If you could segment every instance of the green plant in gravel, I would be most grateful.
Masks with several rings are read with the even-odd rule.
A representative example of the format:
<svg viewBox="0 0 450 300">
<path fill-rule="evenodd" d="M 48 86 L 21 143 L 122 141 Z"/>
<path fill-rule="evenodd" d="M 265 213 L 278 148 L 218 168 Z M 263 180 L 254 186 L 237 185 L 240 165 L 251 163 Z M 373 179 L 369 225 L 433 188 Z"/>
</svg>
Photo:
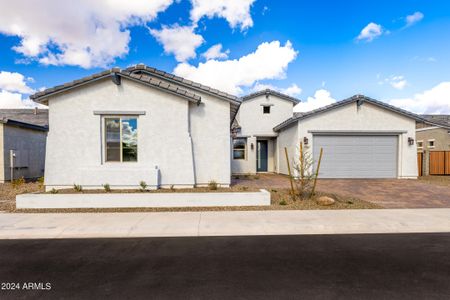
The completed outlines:
<svg viewBox="0 0 450 300">
<path fill-rule="evenodd" d="M 253 178 L 255 180 L 257 180 L 261 177 L 258 175 L 254 175 Z"/>
<path fill-rule="evenodd" d="M 248 187 L 247 186 L 243 186 L 240 188 L 244 191 L 247 191 L 248 189 Z"/>
<path fill-rule="evenodd" d="M 217 190 L 218 186 L 217 182 L 213 180 L 211 180 L 210 182 L 209 180 L 208 187 L 210 190 Z"/>
<path fill-rule="evenodd" d="M 55 194 L 59 193 L 57 192 L 59 191 L 54 188 L 52 188 L 52 191 L 51 189 L 50 193 Z"/>
<path fill-rule="evenodd" d="M 287 202 L 284 200 L 282 200 L 278 203 L 283 206 L 287 205 Z"/>
<path fill-rule="evenodd" d="M 107 192 L 111 192 L 111 189 L 109 184 L 107 183 L 106 183 L 102 185 L 106 193 Z"/>
<path fill-rule="evenodd" d="M 43 187 L 44 183 L 44 177 L 42 176 L 43 177 L 39 177 L 37 180 L 38 184 L 39 182 L 40 187 Z"/>
<path fill-rule="evenodd" d="M 146 191 L 148 186 L 146 182 L 144 181 L 140 181 L 139 186 L 140 186 L 140 190 L 143 192 Z"/>
<path fill-rule="evenodd" d="M 74 184 L 74 186 L 73 187 L 76 192 L 82 192 L 82 186 L 80 185 Z"/>
<path fill-rule="evenodd" d="M 25 180 L 23 176 L 17 179 L 12 180 L 12 184 L 13 188 L 18 188 L 24 184 L 25 184 Z"/>
</svg>

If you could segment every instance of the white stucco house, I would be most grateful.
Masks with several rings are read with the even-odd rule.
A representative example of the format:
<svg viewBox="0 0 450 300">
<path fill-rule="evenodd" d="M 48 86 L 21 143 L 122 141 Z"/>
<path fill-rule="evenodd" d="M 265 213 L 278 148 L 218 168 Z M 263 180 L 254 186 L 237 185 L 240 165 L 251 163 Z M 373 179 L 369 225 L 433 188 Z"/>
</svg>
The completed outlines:
<svg viewBox="0 0 450 300">
<path fill-rule="evenodd" d="M 115 68 L 39 92 L 32 96 L 33 100 L 48 106 L 49 121 L 45 165 L 45 183 L 47 190 L 70 187 L 77 184 L 87 188 L 100 188 L 107 183 L 113 188 L 135 188 L 144 180 L 150 188 L 203 186 L 213 181 L 223 186 L 230 186 L 231 174 L 254 174 L 260 172 L 288 173 L 284 149 L 287 148 L 291 159 L 298 156 L 298 146 L 301 141 L 312 154 L 315 162 L 322 147 L 324 151 L 320 172 L 320 178 L 417 178 L 417 161 L 415 141 L 416 120 L 425 121 L 417 115 L 364 96 L 358 95 L 322 108 L 304 113 L 294 113 L 293 108 L 300 100 L 272 90 L 265 90 L 240 98 L 144 65 L 137 65 L 123 70 Z"/>
<path fill-rule="evenodd" d="M 233 173 L 274 172 L 284 174 L 288 174 L 284 148 L 288 149 L 290 159 L 298 156 L 301 141 L 313 156 L 313 160 L 317 162 L 321 147 L 324 152 L 320 170 L 320 178 L 417 178 L 417 156 L 415 142 L 415 122 L 422 119 L 417 115 L 362 95 L 358 95 L 322 108 L 304 113 L 292 113 L 292 102 L 273 91 L 267 91 L 245 101 L 245 96 L 237 117 L 238 124 L 234 124 L 234 130 L 232 166 Z M 268 140 L 270 145 L 266 150 L 258 144 L 259 140 Z M 261 161 L 268 160 L 267 168 L 261 169 Z M 284 115 L 286 119 L 280 122 L 281 115 Z M 269 111 L 263 108 L 272 105 Z M 274 110 L 278 107 L 284 112 Z M 272 123 L 272 130 L 268 129 Z"/>
<path fill-rule="evenodd" d="M 78 184 L 86 188 L 101 188 L 103 184 L 109 184 L 113 188 L 136 188 L 142 180 L 151 188 L 164 187 L 189 187 L 206 185 L 213 180 L 222 186 L 230 185 L 230 125 L 239 107 L 240 100 L 236 97 L 209 87 L 142 65 L 138 65 L 124 70 L 115 68 L 39 92 L 31 97 L 34 101 L 47 105 L 49 110 L 49 127 L 45 165 L 45 185 L 47 190 L 54 188 L 66 188 Z"/>
<path fill-rule="evenodd" d="M 272 90 L 267 89 L 262 91 L 251 94 L 242 98 L 242 102 L 233 124 L 232 129 L 234 135 L 233 142 L 232 173 L 237 174 L 253 174 L 259 172 L 278 172 L 277 133 L 272 128 L 293 116 L 293 107 L 300 102 L 300 100 Z"/>
</svg>

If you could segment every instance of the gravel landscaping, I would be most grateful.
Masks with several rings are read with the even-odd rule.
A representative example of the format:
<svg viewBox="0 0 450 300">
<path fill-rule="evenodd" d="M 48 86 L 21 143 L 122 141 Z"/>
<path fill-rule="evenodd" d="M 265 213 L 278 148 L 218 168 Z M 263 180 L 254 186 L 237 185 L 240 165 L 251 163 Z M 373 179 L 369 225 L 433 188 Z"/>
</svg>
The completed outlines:
<svg viewBox="0 0 450 300">
<path fill-rule="evenodd" d="M 44 192 L 42 185 L 37 182 L 30 182 L 13 187 L 10 183 L 0 184 L 0 210 L 11 212 L 139 212 L 184 211 L 226 211 L 249 210 L 302 210 L 325 209 L 361 209 L 382 208 L 375 204 L 354 198 L 320 192 L 313 199 L 293 200 L 290 194 L 290 190 L 285 188 L 273 189 L 267 189 L 271 194 L 271 205 L 253 207 L 249 206 L 243 207 L 214 207 L 180 208 L 113 208 L 109 209 L 105 208 L 97 209 L 36 209 L 16 210 L 15 205 L 15 196 L 18 194 L 38 192 Z M 239 185 L 235 185 L 230 188 L 218 188 L 212 191 L 210 188 L 180 189 L 164 189 L 145 191 L 145 193 L 196 192 L 244 192 L 258 191 L 258 188 Z M 336 200 L 335 204 L 328 206 L 321 206 L 316 203 L 316 199 L 321 196 L 330 196 Z M 58 193 L 82 193 L 86 194 L 93 193 L 106 193 L 106 190 L 85 190 L 78 192 L 73 189 L 60 190 Z M 142 193 L 142 191 L 136 190 L 131 190 L 117 191 L 113 190 L 109 193 L 116 193 L 120 192 L 129 193 Z"/>
<path fill-rule="evenodd" d="M 439 185 L 444 186 L 450 187 L 450 176 L 421 176 L 423 177 L 418 177 L 419 180 L 426 183 L 435 184 Z"/>
</svg>

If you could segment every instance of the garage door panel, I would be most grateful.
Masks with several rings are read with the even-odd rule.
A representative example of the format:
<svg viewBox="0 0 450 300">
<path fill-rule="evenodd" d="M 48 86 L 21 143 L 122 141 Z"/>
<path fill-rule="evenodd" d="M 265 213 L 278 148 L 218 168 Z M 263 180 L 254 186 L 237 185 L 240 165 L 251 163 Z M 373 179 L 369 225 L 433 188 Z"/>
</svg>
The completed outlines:
<svg viewBox="0 0 450 300">
<path fill-rule="evenodd" d="M 325 178 L 395 178 L 397 175 L 397 150 L 398 136 L 314 136 L 313 141 L 313 156 L 316 163 L 319 156 L 320 148 L 324 149 L 320 172 L 320 177 Z"/>
</svg>

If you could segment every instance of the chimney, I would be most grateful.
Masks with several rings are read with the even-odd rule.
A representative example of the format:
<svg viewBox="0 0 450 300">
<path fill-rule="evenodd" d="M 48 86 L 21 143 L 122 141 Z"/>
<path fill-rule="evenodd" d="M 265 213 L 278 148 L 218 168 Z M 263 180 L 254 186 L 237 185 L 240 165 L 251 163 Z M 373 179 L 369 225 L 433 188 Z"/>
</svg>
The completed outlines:
<svg viewBox="0 0 450 300">
<path fill-rule="evenodd" d="M 34 113 L 33 111 L 34 115 L 36 115 L 38 114 L 38 107 L 34 107 Z"/>
</svg>

